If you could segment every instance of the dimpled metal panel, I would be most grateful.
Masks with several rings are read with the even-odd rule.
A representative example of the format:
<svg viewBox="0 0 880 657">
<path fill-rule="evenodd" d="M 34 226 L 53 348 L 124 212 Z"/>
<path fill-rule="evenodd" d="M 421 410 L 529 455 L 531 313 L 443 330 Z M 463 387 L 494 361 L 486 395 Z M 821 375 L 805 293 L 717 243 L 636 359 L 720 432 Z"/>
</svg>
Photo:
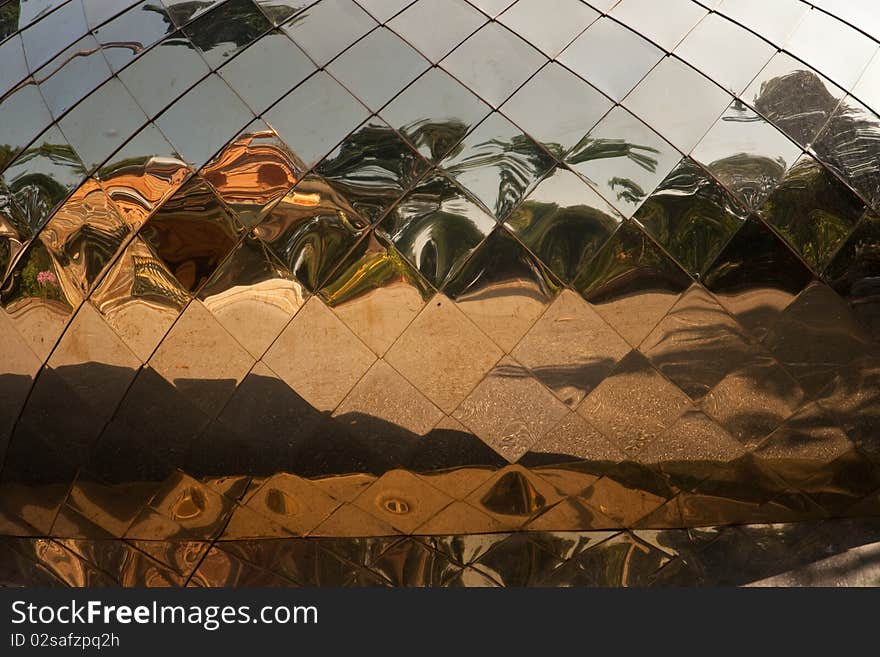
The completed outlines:
<svg viewBox="0 0 880 657">
<path fill-rule="evenodd" d="M 880 23 L 867 3 L 695 1 L 275 0 L 154 1 L 0 0 L 0 547 L 3 582 L 31 584 L 239 584 L 426 585 L 822 583 L 820 560 L 880 541 L 880 281 Z"/>
</svg>

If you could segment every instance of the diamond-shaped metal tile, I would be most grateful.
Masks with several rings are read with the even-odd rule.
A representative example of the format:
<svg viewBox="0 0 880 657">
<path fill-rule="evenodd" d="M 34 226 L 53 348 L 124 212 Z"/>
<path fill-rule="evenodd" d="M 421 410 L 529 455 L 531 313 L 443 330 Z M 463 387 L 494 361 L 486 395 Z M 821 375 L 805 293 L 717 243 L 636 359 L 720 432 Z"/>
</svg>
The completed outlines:
<svg viewBox="0 0 880 657">
<path fill-rule="evenodd" d="M 186 397 L 211 416 L 217 414 L 254 363 L 254 358 L 228 334 L 202 303 L 196 300 L 189 305 L 159 346 L 149 362 L 150 366 L 171 383 Z"/>
<path fill-rule="evenodd" d="M 540 262 L 536 259 L 506 230 L 499 227 L 489 235 L 470 258 L 445 286 L 444 291 L 473 322 L 507 352 L 513 348 L 552 301 L 558 291 L 558 284 Z"/>
<path fill-rule="evenodd" d="M 213 273 L 225 257 L 232 251 L 243 229 L 205 181 L 196 175 L 183 185 L 142 228 L 139 234 L 151 247 L 184 288 L 191 292 L 197 290 Z"/>
<path fill-rule="evenodd" d="M 346 198 L 337 192 L 324 180 L 315 174 L 310 174 L 301 180 L 276 206 L 253 233 L 264 242 L 285 267 L 294 274 L 311 291 L 317 291 L 337 265 L 339 260 L 353 247 L 368 224 L 351 206 Z"/>
<path fill-rule="evenodd" d="M 574 408 L 607 376 L 618 361 L 629 352 L 630 347 L 580 296 L 565 289 L 534 325 L 511 353 L 517 360 L 527 366 L 535 377 L 554 392 L 563 401 Z"/>
<path fill-rule="evenodd" d="M 333 410 L 377 358 L 317 297 L 312 297 L 288 325 L 264 356 L 265 363 L 299 394 L 319 410 Z"/>
<path fill-rule="evenodd" d="M 495 225 L 494 220 L 447 177 L 436 171 L 424 178 L 391 209 L 378 227 L 378 231 L 387 236 L 401 254 L 409 260 L 430 283 L 439 288 L 460 268 L 469 256 L 491 231 Z"/>
<path fill-rule="evenodd" d="M 732 100 L 731 96 L 712 81 L 676 57 L 668 57 L 661 60 L 623 101 L 624 105 L 683 152 L 687 153 L 693 148 Z M 688 103 L 681 103 L 685 94 L 688 99 Z"/>
<path fill-rule="evenodd" d="M 880 316 L 874 296 L 871 291 L 878 271 L 878 244 L 880 244 L 880 218 L 867 213 L 849 238 L 839 250 L 825 272 L 824 278 L 833 286 L 835 290 L 850 302 L 854 310 L 875 339 L 880 333 Z"/>
<path fill-rule="evenodd" d="M 440 165 L 463 187 L 482 203 L 485 209 L 499 220 L 504 220 L 535 184 L 552 166 L 552 160 L 546 152 L 499 113 L 494 113 L 469 135 Z"/>
<path fill-rule="evenodd" d="M 401 470 L 392 470 L 381 477 L 355 499 L 354 504 L 386 523 L 405 533 L 410 533 L 423 523 L 450 503 L 451 499 L 442 492 L 411 473 Z"/>
<path fill-rule="evenodd" d="M 352 46 L 329 65 L 328 70 L 360 100 L 374 111 L 383 106 L 430 66 L 429 62 L 408 44 L 386 27 L 380 27 L 372 32 Z"/>
<path fill-rule="evenodd" d="M 773 227 L 777 229 L 815 271 L 820 271 L 828 262 L 839 245 L 850 233 L 863 214 L 865 206 L 857 196 L 812 157 L 804 155 L 792 166 L 759 211 Z"/>
<path fill-rule="evenodd" d="M 263 115 L 263 119 L 269 124 L 307 167 L 311 167 L 325 155 L 368 116 L 369 111 L 344 88 L 324 71 L 319 71 L 293 90 Z"/>
<path fill-rule="evenodd" d="M 266 215 L 297 182 L 304 172 L 304 166 L 268 126 L 256 121 L 230 143 L 215 159 L 202 169 L 201 176 L 214 190 L 245 226 L 253 226 L 261 222 Z"/>
<path fill-rule="evenodd" d="M 502 351 L 467 319 L 465 315 L 445 295 L 435 295 L 386 354 L 386 360 L 447 414 L 453 411 L 501 357 Z"/>
<path fill-rule="evenodd" d="M 554 6 L 553 11 L 548 14 L 541 0 L 519 0 L 496 19 L 540 49 L 549 57 L 553 58 L 579 34 L 601 15 L 580 0 L 560 0 Z"/>
<path fill-rule="evenodd" d="M 636 346 L 643 340 L 691 282 L 685 272 L 631 222 L 625 222 L 621 226 L 575 279 L 574 286 L 593 306 L 600 315 L 632 345 Z"/>
<path fill-rule="evenodd" d="M 382 356 L 424 306 L 431 295 L 430 289 L 420 274 L 390 245 L 371 234 L 360 243 L 332 276 L 321 292 L 322 297 L 338 317 L 378 355 Z"/>
<path fill-rule="evenodd" d="M 567 47 L 559 57 L 559 61 L 614 100 L 619 102 L 663 56 L 663 52 L 643 37 L 613 20 L 603 17 L 595 22 Z"/>
<path fill-rule="evenodd" d="M 145 242 L 140 237 L 135 237 L 116 260 L 91 296 L 90 301 L 131 350 L 143 361 L 148 360 L 154 349 L 182 311 L 189 297 L 187 292 Z"/>
<path fill-rule="evenodd" d="M 366 124 L 350 135 L 316 167 L 316 171 L 362 217 L 372 222 L 380 220 L 388 209 L 411 187 L 426 170 L 429 165 L 415 152 L 386 124 L 378 121 Z"/>
<path fill-rule="evenodd" d="M 774 56 L 775 50 L 770 44 L 748 31 L 740 25 L 716 13 L 710 13 L 691 31 L 685 37 L 675 49 L 675 54 L 706 74 L 717 83 L 735 95 L 739 95 L 767 62 Z"/>
<path fill-rule="evenodd" d="M 649 358 L 655 367 L 695 400 L 701 398 L 732 370 L 750 357 L 757 355 L 757 349 L 749 343 L 745 332 L 737 323 L 702 286 L 695 285 L 686 291 L 640 346 L 640 350 Z"/>
<path fill-rule="evenodd" d="M 439 68 L 432 68 L 407 88 L 396 98 L 380 111 L 380 115 L 393 127 L 399 131 L 405 139 L 425 157 L 435 162 L 444 158 L 468 132 L 491 112 L 491 108 L 460 83 Z"/>
<path fill-rule="evenodd" d="M 703 410 L 742 443 L 751 447 L 775 429 L 799 407 L 804 397 L 803 392 L 788 372 L 772 359 L 765 356 L 759 356 L 746 361 L 727 374 L 703 399 L 702 406 Z"/>
<path fill-rule="evenodd" d="M 557 157 L 563 158 L 612 106 L 612 102 L 593 87 L 557 63 L 552 61 L 519 89 L 501 108 L 502 112 Z M 551 116 L 546 111 L 548 103 L 555 108 Z"/>
<path fill-rule="evenodd" d="M 297 13 L 288 21 L 280 26 L 319 66 L 323 66 L 350 45 L 375 27 L 377 23 L 354 0 L 325 0 L 313 4 L 305 11 Z"/>
<path fill-rule="evenodd" d="M 737 231 L 705 273 L 703 280 L 705 284 L 733 314 L 740 323 L 759 337 L 763 337 L 773 324 L 779 314 L 790 302 L 812 279 L 812 274 L 806 266 L 776 234 L 761 221 L 752 217 Z"/>
<path fill-rule="evenodd" d="M 595 388 L 577 408 L 577 412 L 627 454 L 635 456 L 675 422 L 680 415 L 690 406 L 690 400 L 683 392 L 660 375 L 645 357 L 634 351 L 622 359 L 607 378 Z"/>
<path fill-rule="evenodd" d="M 587 180 L 613 205 L 626 217 L 630 217 L 647 197 L 680 160 L 680 153 L 636 117 L 621 107 L 616 107 L 605 116 L 575 147 L 566 158 L 566 163 Z"/>
<path fill-rule="evenodd" d="M 418 0 L 388 22 L 388 26 L 416 47 L 432 62 L 438 62 L 456 46 L 487 21 L 487 18 L 464 0 Z M 443 30 L 438 30 L 433 20 L 438 14 L 443 16 Z"/>
<path fill-rule="evenodd" d="M 426 434 L 444 416 L 440 410 L 390 366 L 384 361 L 380 360 L 375 363 L 334 412 L 334 417 L 347 426 L 351 433 L 376 441 L 393 439 L 394 429 L 399 428 L 420 436 Z"/>
<path fill-rule="evenodd" d="M 506 221 L 506 225 L 563 281 L 570 282 L 583 268 L 613 233 L 622 219 L 610 205 L 580 178 L 567 169 L 557 167 L 543 179 Z"/>
<path fill-rule="evenodd" d="M 801 154 L 800 148 L 739 100 L 735 100 L 693 150 L 692 157 L 703 165 L 747 207 L 753 209 L 760 206 L 788 169 Z"/>
<path fill-rule="evenodd" d="M 198 297 L 205 307 L 236 340 L 249 351 L 254 358 L 260 358 L 272 342 L 304 303 L 306 293 L 301 283 L 267 252 L 267 248 L 259 241 L 247 236 L 229 255 L 199 292 Z"/>
<path fill-rule="evenodd" d="M 765 344 L 796 379 L 808 394 L 814 395 L 831 382 L 838 370 L 863 355 L 870 341 L 870 337 L 847 303 L 828 286 L 815 282 L 808 287 L 786 307 L 764 340 Z"/>
<path fill-rule="evenodd" d="M 39 235 L 39 239 L 61 265 L 61 272 L 69 284 L 75 287 L 84 295 L 88 293 L 130 235 L 130 228 L 124 221 L 115 205 L 95 179 L 89 179 L 78 188 L 53 215 Z"/>
<path fill-rule="evenodd" d="M 745 211 L 733 197 L 695 162 L 689 158 L 684 158 L 638 210 L 634 218 L 661 245 L 692 275 L 699 275 L 704 272 L 745 219 Z"/>
<path fill-rule="evenodd" d="M 58 262 L 39 240 L 35 240 L 23 252 L 7 276 L 0 298 L 0 304 L 19 335 L 25 339 L 33 351 L 44 363 L 82 298 L 81 292 L 67 280 Z"/>
<path fill-rule="evenodd" d="M 441 66 L 461 81 L 482 98 L 495 107 L 499 106 L 547 60 L 538 50 L 499 23 L 491 22 L 479 30 L 440 62 Z"/>
<path fill-rule="evenodd" d="M 566 407 L 545 388 L 523 367 L 510 357 L 504 357 L 455 411 L 454 417 L 470 428 L 483 440 L 510 462 L 516 461 L 547 433 L 566 413 Z"/>
</svg>

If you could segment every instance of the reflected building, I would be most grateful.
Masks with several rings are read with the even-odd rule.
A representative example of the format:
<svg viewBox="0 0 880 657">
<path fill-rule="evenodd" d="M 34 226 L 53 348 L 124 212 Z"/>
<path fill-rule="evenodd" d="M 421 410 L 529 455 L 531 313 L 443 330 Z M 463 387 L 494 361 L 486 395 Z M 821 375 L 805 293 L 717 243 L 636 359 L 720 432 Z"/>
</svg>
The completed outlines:
<svg viewBox="0 0 880 657">
<path fill-rule="evenodd" d="M 598 2 L 514 0 L 239 0 L 135 2 L 0 0 L 0 513 L 0 582 L 11 584 L 442 586 L 744 584 L 764 580 L 801 583 L 800 570 L 833 554 L 880 540 L 880 117 L 880 44 L 856 15 L 791 1 L 786 10 L 724 0 L 711 12 L 691 0 L 657 4 L 628 0 Z M 835 42 L 817 49 L 817 29 Z"/>
</svg>

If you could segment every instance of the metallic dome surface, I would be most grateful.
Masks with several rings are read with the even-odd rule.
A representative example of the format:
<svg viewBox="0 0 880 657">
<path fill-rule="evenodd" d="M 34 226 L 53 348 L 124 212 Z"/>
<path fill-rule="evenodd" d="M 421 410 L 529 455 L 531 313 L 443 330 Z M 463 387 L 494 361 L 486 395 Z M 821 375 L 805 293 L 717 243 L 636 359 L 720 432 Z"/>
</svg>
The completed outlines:
<svg viewBox="0 0 880 657">
<path fill-rule="evenodd" d="M 31 584 L 167 584 L 458 585 L 747 583 L 778 575 L 880 538 L 880 378 L 880 15 L 870 2 L 835 0 L 414 0 L 0 0 L 0 581 Z"/>
</svg>

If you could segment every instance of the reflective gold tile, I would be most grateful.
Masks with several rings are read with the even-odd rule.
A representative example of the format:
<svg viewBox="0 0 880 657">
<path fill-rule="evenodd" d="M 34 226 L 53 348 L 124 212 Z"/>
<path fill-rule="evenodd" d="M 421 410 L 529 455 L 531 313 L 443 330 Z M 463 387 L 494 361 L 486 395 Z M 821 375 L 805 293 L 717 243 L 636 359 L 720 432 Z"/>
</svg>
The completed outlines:
<svg viewBox="0 0 880 657">
<path fill-rule="evenodd" d="M 274 206 L 297 182 L 307 168 L 267 125 L 256 122 L 238 136 L 201 170 L 201 174 L 227 205 L 235 211 L 245 226 L 253 226 L 259 223 Z"/>
<path fill-rule="evenodd" d="M 5 281 L 0 300 L 9 320 L 21 337 L 25 339 L 33 352 L 44 362 L 82 299 L 82 293 L 63 272 L 62 268 L 52 254 L 39 240 L 34 240 L 22 254 Z"/>
<path fill-rule="evenodd" d="M 205 537 L 196 536 L 166 516 L 150 508 L 146 508 L 140 512 L 126 532 L 125 538 L 129 540 L 156 541 L 175 541 Z"/>
<path fill-rule="evenodd" d="M 880 437 L 876 429 L 880 420 L 880 359 L 870 356 L 854 360 L 840 370 L 832 382 L 819 396 L 819 402 L 853 442 L 865 453 L 877 461 L 880 454 Z"/>
<path fill-rule="evenodd" d="M 349 427 L 352 432 L 357 433 L 365 431 L 370 432 L 369 423 L 372 419 L 380 419 L 383 423 L 388 422 L 419 435 L 425 435 L 444 416 L 440 410 L 388 364 L 384 361 L 378 359 L 337 408 L 333 415 Z"/>
<path fill-rule="evenodd" d="M 209 587 L 228 586 L 292 586 L 293 582 L 277 574 L 250 564 L 217 547 L 211 547 L 207 554 L 190 581 L 187 586 L 205 586 Z"/>
<path fill-rule="evenodd" d="M 139 236 L 150 245 L 158 257 L 186 290 L 194 292 L 208 280 L 226 256 L 233 250 L 243 230 L 241 226 L 207 183 L 200 176 L 194 176 L 178 189 L 141 228 Z"/>
<path fill-rule="evenodd" d="M 214 538 L 221 531 L 233 509 L 233 502 L 200 482 L 182 473 L 177 473 L 169 478 L 156 493 L 150 503 L 150 507 L 195 536 L 201 538 Z"/>
<path fill-rule="evenodd" d="M 94 523 L 65 503 L 59 510 L 50 529 L 50 534 L 57 539 L 77 538 L 103 540 L 111 540 L 115 537 L 102 527 Z"/>
<path fill-rule="evenodd" d="M 556 568 L 562 563 L 562 559 L 546 548 L 538 541 L 534 541 L 528 533 L 514 533 L 499 541 L 475 562 L 474 566 L 504 586 L 523 586 L 539 584 L 545 573 Z"/>
<path fill-rule="evenodd" d="M 576 498 L 569 498 L 563 500 L 528 523 L 526 527 L 530 531 L 561 531 L 574 527 L 585 529 L 605 529 L 619 526 L 619 522 L 611 519 L 603 513 Z"/>
<path fill-rule="evenodd" d="M 641 345 L 640 349 L 659 370 L 693 399 L 698 401 L 731 370 L 740 364 L 756 351 L 749 343 L 745 333 L 704 288 L 695 284 L 684 294 Z"/>
<path fill-rule="evenodd" d="M 563 497 L 553 486 L 532 472 L 518 465 L 510 465 L 498 471 L 487 481 L 467 497 L 466 501 L 488 514 L 511 529 L 519 527 L 530 518 L 557 502 Z"/>
<path fill-rule="evenodd" d="M 830 383 L 838 370 L 863 354 L 870 343 L 870 338 L 845 301 L 824 284 L 817 283 L 806 288 L 785 310 L 764 341 L 773 354 L 799 382 L 809 396 L 813 396 Z"/>
<path fill-rule="evenodd" d="M 444 580 L 458 570 L 442 554 L 431 549 L 416 539 L 407 538 L 396 543 L 383 552 L 371 565 L 372 570 L 389 581 L 394 586 L 417 586 L 421 587 L 440 586 Z"/>
<path fill-rule="evenodd" d="M 142 363 L 107 324 L 91 303 L 85 303 L 80 308 L 52 354 L 47 364 L 67 385 L 81 397 L 92 411 L 105 421 L 110 417 Z"/>
<path fill-rule="evenodd" d="M 277 538 L 288 538 L 294 535 L 285 528 L 249 507 L 237 505 L 234 509 L 221 535 L 221 540 L 240 541 L 254 539 L 267 540 Z"/>
<path fill-rule="evenodd" d="M 453 416 L 471 429 L 485 442 L 512 463 L 524 454 L 552 428 L 566 413 L 566 407 L 544 387 L 524 368 L 510 357 L 504 357 L 454 412 Z"/>
<path fill-rule="evenodd" d="M 146 361 L 184 308 L 188 299 L 188 294 L 141 238 L 136 237 L 125 249 L 93 293 L 90 300 L 106 321 L 140 360 Z"/>
<path fill-rule="evenodd" d="M 87 476 L 80 476 L 71 489 L 66 504 L 96 525 L 102 528 L 109 534 L 117 538 L 122 537 L 136 516 L 155 494 L 158 484 L 146 482 L 110 485 L 95 480 Z"/>
<path fill-rule="evenodd" d="M 616 445 L 632 458 L 675 422 L 678 417 L 690 406 L 690 401 L 686 395 L 657 372 L 644 356 L 634 351 L 622 359 L 611 374 L 589 395 L 577 409 L 578 413 Z"/>
<path fill-rule="evenodd" d="M 493 474 L 493 470 L 489 468 L 480 468 L 462 467 L 446 471 L 434 471 L 420 474 L 419 477 L 423 479 L 428 483 L 453 498 L 460 500 L 464 499 L 476 488 L 488 479 Z M 450 426 L 455 425 L 461 426 L 457 421 L 450 418 L 440 424 L 445 424 Z"/>
<path fill-rule="evenodd" d="M 806 406 L 797 412 L 760 444 L 754 452 L 756 457 L 773 460 L 777 472 L 788 480 L 784 472 L 790 467 L 800 471 L 800 475 L 795 480 L 800 481 L 812 470 L 817 470 L 822 465 L 828 464 L 853 449 L 853 443 L 820 406 L 814 403 Z"/>
<path fill-rule="evenodd" d="M 69 587 L 108 586 L 113 584 L 112 579 L 78 557 L 59 542 L 46 539 L 38 539 L 34 545 L 34 553 L 42 565 Z"/>
<path fill-rule="evenodd" d="M 370 485 L 377 477 L 365 474 L 351 474 L 346 475 L 322 477 L 312 480 L 313 484 L 331 496 L 343 502 L 350 502 L 361 493 L 363 489 Z"/>
<path fill-rule="evenodd" d="M 597 480 L 601 475 L 583 472 L 575 468 L 568 468 L 563 464 L 558 466 L 540 466 L 533 469 L 543 480 L 552 485 L 561 495 L 573 495 L 579 493 Z"/>
<path fill-rule="evenodd" d="M 66 278 L 83 294 L 87 294 L 128 237 L 130 230 L 114 204 L 95 179 L 89 179 L 74 192 L 55 213 L 40 233 L 39 238 L 60 264 Z"/>
<path fill-rule="evenodd" d="M 325 536 L 329 537 L 350 536 L 392 536 L 401 533 L 389 524 L 381 520 L 375 515 L 367 512 L 353 504 L 346 503 L 341 506 L 314 530 L 310 532 L 310 536 Z"/>
<path fill-rule="evenodd" d="M 445 295 L 435 295 L 386 354 L 386 360 L 446 413 L 451 413 L 500 358 L 502 351 L 467 319 Z"/>
<path fill-rule="evenodd" d="M 531 452 L 539 455 L 543 458 L 563 463 L 572 457 L 591 462 L 619 462 L 625 458 L 624 452 L 615 444 L 598 431 L 577 413 L 572 412 L 567 415 L 540 440 L 532 446 Z"/>
<path fill-rule="evenodd" d="M 305 177 L 276 204 L 274 208 L 255 229 L 254 234 L 265 243 L 279 260 L 312 292 L 318 290 L 362 235 L 369 223 L 354 210 L 348 200 L 337 192 L 320 176 L 310 174 Z"/>
<path fill-rule="evenodd" d="M 813 277 L 812 272 L 770 228 L 753 216 L 740 227 L 705 273 L 703 282 L 744 327 L 759 339 L 764 337 L 778 319 L 779 315 L 792 299 L 808 285 Z"/>
<path fill-rule="evenodd" d="M 191 575 L 208 550 L 210 544 L 206 541 L 191 541 L 187 540 L 171 542 L 150 541 L 130 540 L 129 544 L 156 561 L 170 568 L 175 572 L 185 578 Z"/>
<path fill-rule="evenodd" d="M 596 311 L 632 346 L 638 346 L 656 325 L 691 282 L 686 273 L 639 229 L 634 222 L 624 222 L 574 280 L 574 286 L 593 306 Z"/>
<path fill-rule="evenodd" d="M 409 472 L 402 470 L 392 470 L 382 476 L 354 500 L 354 504 L 384 522 L 405 533 L 410 533 L 446 507 L 452 500 L 445 494 Z"/>
<path fill-rule="evenodd" d="M 745 448 L 734 438 L 713 421 L 697 410 L 687 410 L 671 427 L 657 437 L 637 455 L 638 461 L 644 463 L 661 463 L 665 461 L 730 461 L 744 454 Z"/>
<path fill-rule="evenodd" d="M 189 166 L 179 159 L 171 146 L 153 125 L 149 125 L 116 153 L 98 174 L 102 186 L 118 209 L 125 222 L 135 230 L 141 227 L 150 215 L 182 185 L 192 172 Z"/>
<path fill-rule="evenodd" d="M 288 325 L 264 356 L 264 362 L 301 396 L 319 410 L 333 410 L 377 358 L 317 297 L 312 297 Z"/>
<path fill-rule="evenodd" d="M 510 354 L 530 369 L 537 379 L 546 385 L 563 401 L 573 407 L 577 406 L 589 392 L 607 376 L 613 367 L 630 349 L 627 343 L 578 295 L 568 290 L 563 291 Z"/>
<path fill-rule="evenodd" d="M 289 474 L 279 474 L 269 478 L 258 490 L 248 494 L 244 501 L 244 505 L 286 529 L 292 535 L 306 535 L 324 520 L 341 504 L 307 480 Z"/>
<path fill-rule="evenodd" d="M 41 361 L 33 352 L 23 337 L 19 335 L 4 310 L 0 310 L 0 332 L 5 337 L 0 344 L 0 369 L 3 373 L 1 377 L 3 393 L 0 397 L 0 430 L 0 437 L 10 432 L 36 376 L 41 367 Z"/>
<path fill-rule="evenodd" d="M 430 296 L 430 288 L 419 273 L 392 247 L 384 244 L 372 234 L 359 245 L 334 274 L 321 294 L 337 316 L 378 355 L 382 356 L 424 306 Z"/>
<path fill-rule="evenodd" d="M 0 482 L 0 515 L 7 517 L 6 523 L 14 526 L 13 533 L 21 535 L 47 535 L 58 512 L 69 490 L 70 482 L 57 483 L 41 485 L 28 485 L 20 482 L 4 480 Z"/>
<path fill-rule="evenodd" d="M 650 577 L 671 560 L 666 554 L 640 541 L 628 533 L 624 532 L 585 551 L 577 558 L 577 565 L 583 577 L 576 580 L 579 585 L 636 587 L 645 585 Z"/>
<path fill-rule="evenodd" d="M 705 396 L 701 405 L 703 410 L 746 446 L 753 447 L 775 429 L 799 407 L 804 397 L 804 393 L 790 375 L 772 357 L 760 356 L 742 363 L 728 374 Z"/>
<path fill-rule="evenodd" d="M 506 526 L 466 502 L 455 501 L 431 517 L 413 532 L 418 535 L 427 535 L 465 533 L 482 533 L 503 531 Z"/>
<path fill-rule="evenodd" d="M 493 534 L 473 534 L 439 535 L 421 537 L 421 541 L 445 555 L 454 563 L 465 566 L 473 563 L 498 543 L 506 538 L 511 534 L 499 533 Z"/>
<path fill-rule="evenodd" d="M 603 526 L 598 527 L 594 524 L 592 528 L 630 527 L 649 514 L 657 510 L 673 496 L 673 491 L 657 491 L 643 490 L 608 476 L 599 479 L 573 498 L 572 502 L 578 502 L 576 509 L 586 507 L 592 517 L 590 522 L 611 522 Z"/>
<path fill-rule="evenodd" d="M 256 358 L 260 358 L 266 350 L 305 302 L 306 292 L 301 283 L 268 253 L 265 246 L 257 240 L 246 237 L 220 266 L 198 295 L 206 307 L 225 329 Z"/>
<path fill-rule="evenodd" d="M 232 394 L 236 386 L 242 381 L 254 362 L 253 357 L 229 335 L 199 300 L 195 300 L 189 305 L 155 352 L 150 361 L 150 366 L 176 387 L 186 397 L 210 415 L 216 414 Z"/>
<path fill-rule="evenodd" d="M 481 244 L 470 258 L 445 286 L 444 291 L 470 319 L 503 349 L 509 353 L 552 301 L 558 291 L 558 284 L 546 268 L 504 229 L 498 228 Z"/>
</svg>

